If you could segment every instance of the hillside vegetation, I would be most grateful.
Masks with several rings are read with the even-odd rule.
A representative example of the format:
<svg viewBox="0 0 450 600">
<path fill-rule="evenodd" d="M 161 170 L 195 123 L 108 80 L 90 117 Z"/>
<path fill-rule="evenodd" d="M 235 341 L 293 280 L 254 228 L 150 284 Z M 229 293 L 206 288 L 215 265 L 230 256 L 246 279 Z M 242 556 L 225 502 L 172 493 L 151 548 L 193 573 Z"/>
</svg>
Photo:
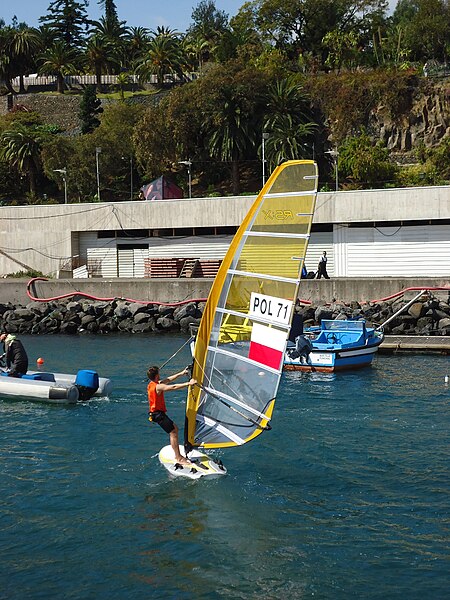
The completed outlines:
<svg viewBox="0 0 450 600">
<path fill-rule="evenodd" d="M 103 0 L 104 15 L 99 22 L 88 22 L 83 5 L 71 0 L 52 1 L 37 30 L 17 21 L 8 26 L 0 21 L 0 74 L 7 100 L 0 120 L 0 200 L 4 203 L 62 202 L 66 191 L 69 202 L 138 198 L 141 185 L 165 174 L 187 192 L 190 177 L 193 196 L 254 193 L 262 186 L 262 161 L 264 152 L 266 175 L 284 159 L 315 158 L 319 163 L 322 188 L 357 188 L 445 183 L 449 178 L 449 85 L 445 66 L 450 45 L 450 7 L 440 0 L 401 0 L 391 16 L 383 0 L 344 1 L 282 0 L 257 0 L 245 3 L 233 18 L 218 10 L 212 0 L 202 0 L 192 12 L 192 23 L 185 34 L 163 27 L 151 32 L 142 27 L 130 28 L 119 18 L 114 1 Z M 26 89 L 24 75 L 31 72 L 53 77 L 52 92 Z M 94 74 L 94 85 L 68 83 L 67 75 Z M 113 84 L 102 83 L 102 74 L 114 75 Z M 74 19 L 66 20 L 69 8 Z"/>
</svg>

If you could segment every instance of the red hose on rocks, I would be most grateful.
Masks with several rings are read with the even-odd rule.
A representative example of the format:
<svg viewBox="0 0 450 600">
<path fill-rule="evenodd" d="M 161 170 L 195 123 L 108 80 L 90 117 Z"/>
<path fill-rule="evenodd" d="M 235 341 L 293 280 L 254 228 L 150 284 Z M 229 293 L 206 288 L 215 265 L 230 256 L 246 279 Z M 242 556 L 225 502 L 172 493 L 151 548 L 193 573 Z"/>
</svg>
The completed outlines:
<svg viewBox="0 0 450 600">
<path fill-rule="evenodd" d="M 129 298 L 114 297 L 108 298 L 104 298 L 98 297 L 81 292 L 74 292 L 65 294 L 58 296 L 43 299 L 35 297 L 30 293 L 30 288 L 33 283 L 40 280 L 43 281 L 48 281 L 48 279 L 43 277 L 37 277 L 32 279 L 28 282 L 26 292 L 29 298 L 34 301 L 43 302 L 54 301 L 75 296 L 80 296 L 97 301 L 110 302 L 114 300 L 121 300 L 134 303 L 145 304 L 152 304 L 164 306 L 176 306 L 194 302 L 205 302 L 207 298 L 197 298 L 171 303 L 166 303 L 162 302 L 137 300 Z M 425 288 L 421 287 L 409 287 L 387 297 L 370 301 L 370 303 L 375 303 L 384 302 L 402 296 L 405 292 L 412 291 L 450 291 L 450 286 L 444 286 L 442 287 L 429 287 Z M 308 300 L 299 299 L 299 303 L 311 306 L 312 302 Z"/>
<path fill-rule="evenodd" d="M 48 279 L 43 277 L 37 277 L 30 280 L 27 285 L 26 292 L 28 297 L 32 300 L 38 302 L 44 302 L 55 301 L 75 296 L 80 296 L 97 301 L 110 302 L 116 300 L 120 300 L 135 303 L 151 305 L 152 304 L 164 306 L 177 306 L 193 302 L 205 302 L 207 298 L 199 298 L 180 301 L 181 302 L 168 303 L 153 301 L 149 301 L 137 300 L 129 298 L 115 297 L 105 298 L 97 297 L 92 295 L 77 291 L 57 296 L 46 298 L 38 298 L 32 295 L 29 288 L 37 281 L 48 281 Z"/>
<path fill-rule="evenodd" d="M 387 297 L 376 300 L 373 300 L 370 302 L 377 303 L 386 301 L 399 297 L 408 291 L 425 291 L 423 292 L 430 291 L 450 291 L 450 287 L 446 286 L 442 287 L 409 287 L 402 290 L 401 291 Z"/>
</svg>

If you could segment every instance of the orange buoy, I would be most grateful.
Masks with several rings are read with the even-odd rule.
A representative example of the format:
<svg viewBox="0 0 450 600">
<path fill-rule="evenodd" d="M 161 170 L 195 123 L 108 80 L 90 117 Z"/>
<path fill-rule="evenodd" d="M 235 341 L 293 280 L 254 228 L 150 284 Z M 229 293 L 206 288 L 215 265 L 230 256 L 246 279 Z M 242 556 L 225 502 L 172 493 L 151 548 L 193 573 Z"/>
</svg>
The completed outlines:
<svg viewBox="0 0 450 600">
<path fill-rule="evenodd" d="M 37 364 L 41 365 L 44 364 L 44 359 L 40 357 L 40 358 L 37 359 Z"/>
</svg>

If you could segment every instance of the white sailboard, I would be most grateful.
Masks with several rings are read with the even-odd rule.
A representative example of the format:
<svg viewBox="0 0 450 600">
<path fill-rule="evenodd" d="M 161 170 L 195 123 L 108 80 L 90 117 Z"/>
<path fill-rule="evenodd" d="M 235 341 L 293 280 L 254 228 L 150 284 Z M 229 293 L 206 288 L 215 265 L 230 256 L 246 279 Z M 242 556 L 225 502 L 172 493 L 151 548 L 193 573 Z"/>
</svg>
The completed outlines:
<svg viewBox="0 0 450 600">
<path fill-rule="evenodd" d="M 173 477 L 186 477 L 192 479 L 198 479 L 202 477 L 219 477 L 226 474 L 227 471 L 220 461 L 216 462 L 209 456 L 195 449 L 191 450 L 189 457 L 190 465 L 186 465 L 178 463 L 175 458 L 174 452 L 171 446 L 167 445 L 161 449 L 158 456 L 161 463 Z M 180 445 L 180 452 L 185 455 L 184 447 Z"/>
<path fill-rule="evenodd" d="M 286 161 L 274 171 L 255 201 L 237 232 L 221 265 L 210 292 L 196 338 L 193 356 L 193 376 L 199 384 L 188 389 L 186 408 L 184 450 L 189 458 L 196 456 L 199 448 L 214 449 L 240 446 L 269 430 L 283 367 L 283 360 L 296 302 L 301 273 L 311 228 L 317 192 L 318 177 L 317 166 L 313 160 Z M 173 475 L 191 477 L 195 474 L 184 467 L 174 470 L 164 448 L 160 454 L 160 461 Z M 211 473 L 205 471 L 202 476 L 207 478 Z"/>
</svg>

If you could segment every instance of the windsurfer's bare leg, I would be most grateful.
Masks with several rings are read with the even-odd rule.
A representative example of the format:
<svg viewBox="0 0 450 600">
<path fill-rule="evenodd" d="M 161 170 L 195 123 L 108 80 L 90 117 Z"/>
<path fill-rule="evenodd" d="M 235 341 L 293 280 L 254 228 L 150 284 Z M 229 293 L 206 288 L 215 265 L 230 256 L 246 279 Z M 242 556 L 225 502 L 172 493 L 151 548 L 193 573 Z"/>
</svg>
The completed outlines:
<svg viewBox="0 0 450 600">
<path fill-rule="evenodd" d="M 174 428 L 169 435 L 170 440 L 170 444 L 174 452 L 175 458 L 176 461 L 181 464 L 191 464 L 189 460 L 186 457 L 182 456 L 179 450 L 179 445 L 178 428 L 174 423 Z"/>
</svg>

